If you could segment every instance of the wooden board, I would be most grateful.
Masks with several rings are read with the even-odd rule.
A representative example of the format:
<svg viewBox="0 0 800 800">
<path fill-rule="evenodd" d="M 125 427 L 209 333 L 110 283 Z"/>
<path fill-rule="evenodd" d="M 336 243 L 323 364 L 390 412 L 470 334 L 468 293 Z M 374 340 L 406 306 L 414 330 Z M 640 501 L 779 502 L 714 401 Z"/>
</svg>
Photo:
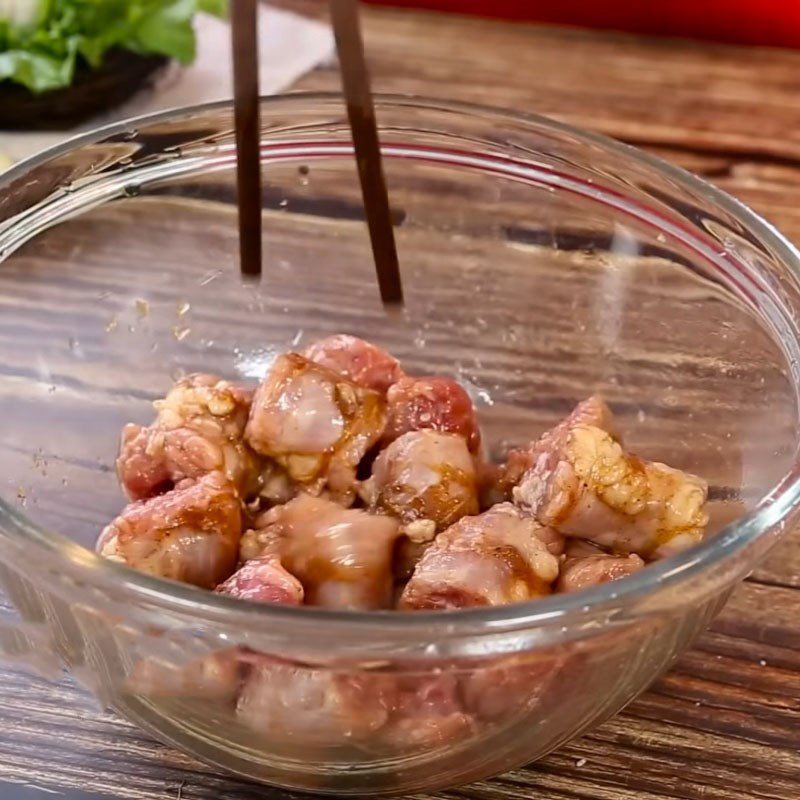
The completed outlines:
<svg viewBox="0 0 800 800">
<path fill-rule="evenodd" d="M 365 31 L 376 90 L 444 96 L 548 114 L 632 142 L 709 178 L 775 222 L 786 234 L 800 241 L 800 210 L 794 194 L 800 182 L 800 52 L 757 50 L 529 26 L 384 10 L 365 12 Z M 710 630 L 670 673 L 619 716 L 541 762 L 493 780 L 419 799 L 533 798 L 551 800 L 798 800 L 800 785 L 800 534 L 791 534 L 738 590 Z M 90 800 L 95 796 L 141 800 L 246 800 L 294 797 L 289 793 L 257 787 L 226 777 L 152 741 L 115 716 L 98 711 L 90 698 L 66 678 L 55 685 L 7 668 L 0 672 L 0 777 L 0 797 L 18 800 L 10 785 L 27 787 L 18 798 L 36 800 L 50 791 L 68 793 L 70 800 Z M 332 66 L 318 70 L 298 83 L 298 89 L 337 89 L 339 77 Z M 277 4 L 319 15 L 322 4 L 309 0 L 281 0 Z"/>
</svg>

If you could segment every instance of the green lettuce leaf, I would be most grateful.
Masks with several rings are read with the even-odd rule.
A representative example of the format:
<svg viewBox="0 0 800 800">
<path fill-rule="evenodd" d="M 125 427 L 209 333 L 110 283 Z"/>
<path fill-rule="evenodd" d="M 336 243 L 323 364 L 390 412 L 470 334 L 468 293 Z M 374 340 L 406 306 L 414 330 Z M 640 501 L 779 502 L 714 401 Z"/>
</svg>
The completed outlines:
<svg viewBox="0 0 800 800">
<path fill-rule="evenodd" d="M 13 26 L 9 20 L 0 19 L 0 80 L 10 80 L 36 92 L 70 86 L 79 59 L 99 68 L 107 51 L 113 48 L 124 48 L 136 53 L 163 55 L 188 64 L 195 58 L 194 15 L 201 10 L 223 15 L 227 7 L 227 0 L 39 0 L 40 7 L 37 24 L 25 27 Z"/>
</svg>

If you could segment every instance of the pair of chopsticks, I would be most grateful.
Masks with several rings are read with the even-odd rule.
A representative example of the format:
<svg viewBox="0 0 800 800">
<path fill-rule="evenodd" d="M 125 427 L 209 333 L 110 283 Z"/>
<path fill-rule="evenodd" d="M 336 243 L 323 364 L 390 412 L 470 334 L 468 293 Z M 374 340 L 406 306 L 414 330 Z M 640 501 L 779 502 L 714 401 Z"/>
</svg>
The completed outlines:
<svg viewBox="0 0 800 800">
<path fill-rule="evenodd" d="M 402 304 L 403 296 L 396 246 L 384 173 L 382 165 L 375 113 L 360 26 L 358 0 L 330 0 L 333 25 L 341 69 L 343 86 L 380 292 L 384 304 Z M 261 213 L 260 132 L 258 86 L 258 31 L 257 0 L 231 0 L 231 13 L 234 83 L 234 107 L 237 153 L 237 183 L 240 243 L 240 268 L 243 276 L 258 277 L 261 273 L 262 258 Z"/>
</svg>

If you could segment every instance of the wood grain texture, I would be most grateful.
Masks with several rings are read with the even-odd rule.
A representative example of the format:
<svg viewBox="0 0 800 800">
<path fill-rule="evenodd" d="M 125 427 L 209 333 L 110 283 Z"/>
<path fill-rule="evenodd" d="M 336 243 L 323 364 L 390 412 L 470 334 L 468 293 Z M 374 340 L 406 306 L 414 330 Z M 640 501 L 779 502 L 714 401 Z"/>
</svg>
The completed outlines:
<svg viewBox="0 0 800 800">
<path fill-rule="evenodd" d="M 632 142 L 706 177 L 765 215 L 790 237 L 800 241 L 800 211 L 794 197 L 800 181 L 800 103 L 797 96 L 800 53 L 739 48 L 471 20 L 464 18 L 367 9 L 364 16 L 366 41 L 376 90 L 443 96 L 544 113 Z M 800 534 L 792 533 L 735 593 L 708 633 L 663 679 L 619 716 L 539 763 L 486 782 L 431 795 L 418 795 L 418 800 L 501 800 L 798 800 L 800 790 Z M 258 798 L 293 798 L 294 794 L 235 781 L 153 742 L 116 716 L 98 711 L 88 696 L 66 679 L 54 685 L 7 668 L 0 672 L 0 780 L 55 790 L 83 791 L 129 800 L 251 800 Z M 334 68 L 323 68 L 299 82 L 298 89 L 337 89 L 339 80 Z M 319 15 L 324 4 L 310 0 L 280 0 L 275 4 Z M 84 464 L 90 482 L 108 465 Z M 70 294 L 61 299 L 65 325 L 69 324 Z"/>
</svg>

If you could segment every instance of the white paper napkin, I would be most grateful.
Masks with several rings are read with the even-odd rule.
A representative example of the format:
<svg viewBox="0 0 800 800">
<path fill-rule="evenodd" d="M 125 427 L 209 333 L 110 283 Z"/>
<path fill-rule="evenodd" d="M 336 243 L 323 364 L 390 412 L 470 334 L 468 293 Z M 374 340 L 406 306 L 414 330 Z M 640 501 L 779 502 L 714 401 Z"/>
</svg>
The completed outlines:
<svg viewBox="0 0 800 800">
<path fill-rule="evenodd" d="M 28 132 L 0 133 L 0 170 L 17 160 L 24 158 L 85 130 L 122 119 L 181 106 L 232 97 L 232 77 L 230 33 L 228 22 L 206 14 L 198 14 L 196 25 L 198 47 L 196 61 L 189 67 L 172 69 L 153 89 L 144 91 L 124 105 L 69 132 Z M 304 74 L 333 56 L 333 36 L 329 26 L 286 11 L 261 6 L 259 10 L 260 58 L 260 90 L 262 94 L 272 94 L 285 89 Z"/>
</svg>

